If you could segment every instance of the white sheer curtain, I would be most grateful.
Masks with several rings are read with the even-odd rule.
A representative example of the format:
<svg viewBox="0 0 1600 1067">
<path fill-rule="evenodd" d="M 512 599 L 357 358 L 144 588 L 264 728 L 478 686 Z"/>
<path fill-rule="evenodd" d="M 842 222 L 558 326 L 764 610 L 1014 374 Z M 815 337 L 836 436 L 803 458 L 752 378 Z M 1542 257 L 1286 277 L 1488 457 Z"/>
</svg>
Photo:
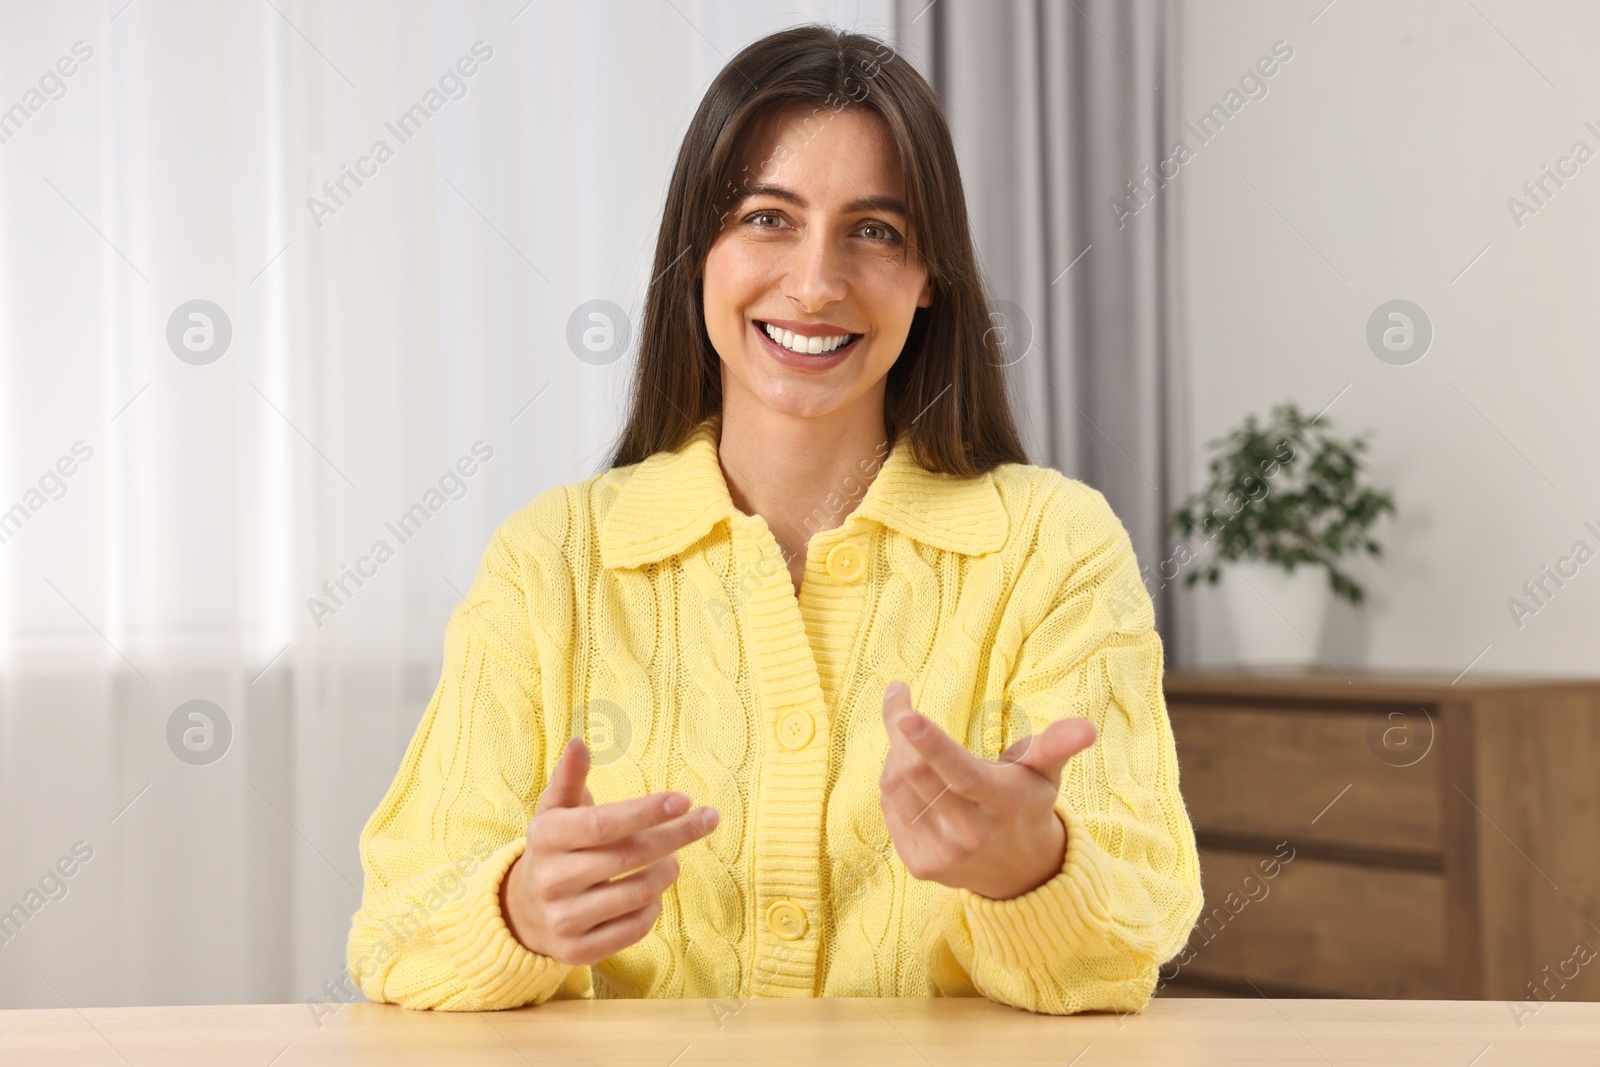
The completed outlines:
<svg viewBox="0 0 1600 1067">
<path fill-rule="evenodd" d="M 497 523 L 544 488 L 594 474 L 617 431 L 631 358 L 578 359 L 567 342 L 568 321 L 586 300 L 609 299 L 637 321 L 672 156 L 709 78 L 747 41 L 794 23 L 819 20 L 888 37 L 889 3 L 698 2 L 309 3 L 304 0 L 145 0 L 50 4 L 0 3 L 0 187 L 0 1007 L 307 1000 L 340 975 L 349 916 L 359 901 L 358 831 L 388 782 L 439 676 L 443 629 Z"/>
</svg>

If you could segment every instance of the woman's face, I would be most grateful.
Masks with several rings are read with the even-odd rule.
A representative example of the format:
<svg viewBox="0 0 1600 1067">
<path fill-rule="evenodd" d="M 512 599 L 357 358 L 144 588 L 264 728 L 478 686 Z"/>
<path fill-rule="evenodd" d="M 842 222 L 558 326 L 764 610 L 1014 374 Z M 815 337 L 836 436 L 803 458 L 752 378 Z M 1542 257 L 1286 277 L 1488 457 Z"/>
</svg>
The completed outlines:
<svg viewBox="0 0 1600 1067">
<path fill-rule="evenodd" d="M 900 354 L 916 308 L 932 304 L 932 282 L 913 246 L 898 155 L 885 122 L 874 112 L 857 108 L 812 110 L 808 107 L 777 114 L 752 129 L 735 185 L 740 195 L 711 246 L 703 272 L 704 313 L 708 334 L 722 362 L 724 411 L 754 407 L 801 418 L 853 411 L 881 425 L 887 373 Z M 839 351 L 798 354 L 779 346 L 831 348 L 842 334 L 855 338 Z M 793 331 L 771 340 L 765 323 Z"/>
</svg>

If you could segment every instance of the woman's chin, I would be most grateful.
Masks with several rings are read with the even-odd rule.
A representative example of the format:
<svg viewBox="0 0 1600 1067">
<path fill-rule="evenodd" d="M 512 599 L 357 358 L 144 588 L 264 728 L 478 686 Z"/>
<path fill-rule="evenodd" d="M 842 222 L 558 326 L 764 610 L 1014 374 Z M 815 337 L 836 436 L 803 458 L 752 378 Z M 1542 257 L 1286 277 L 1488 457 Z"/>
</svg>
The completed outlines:
<svg viewBox="0 0 1600 1067">
<path fill-rule="evenodd" d="M 836 412 L 848 404 L 848 392 L 833 384 L 826 385 L 812 380 L 787 381 L 783 380 L 770 380 L 751 398 L 770 414 L 798 418 L 819 418 Z"/>
</svg>

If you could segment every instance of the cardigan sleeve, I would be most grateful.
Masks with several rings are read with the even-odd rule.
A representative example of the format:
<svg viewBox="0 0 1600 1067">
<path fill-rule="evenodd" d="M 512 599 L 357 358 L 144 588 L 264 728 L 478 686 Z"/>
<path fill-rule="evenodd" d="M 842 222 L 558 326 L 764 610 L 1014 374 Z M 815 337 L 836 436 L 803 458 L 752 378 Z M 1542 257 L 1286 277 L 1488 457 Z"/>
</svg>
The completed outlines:
<svg viewBox="0 0 1600 1067">
<path fill-rule="evenodd" d="M 1128 534 L 1101 493 L 1078 481 L 1066 479 L 1041 526 L 1040 541 L 1060 539 L 1069 551 L 1041 544 L 1032 559 L 1067 558 L 1041 577 L 1056 594 L 1021 642 L 1004 691 L 1004 706 L 1025 713 L 1034 733 L 1060 717 L 1086 717 L 1097 725 L 1096 743 L 1068 761 L 1054 810 L 1067 830 L 1062 869 L 1045 884 L 1017 898 L 996 901 L 966 889 L 938 888 L 924 936 L 925 956 L 935 988 L 947 995 L 981 995 L 1021 1008 L 1057 1015 L 1090 1010 L 1139 1010 L 1153 995 L 1160 966 L 1182 949 L 1203 905 L 1199 863 L 1192 825 L 1179 792 L 1175 745 L 1162 691 L 1163 647 Z"/>
<path fill-rule="evenodd" d="M 500 911 L 499 892 L 504 874 L 523 851 L 527 823 L 545 782 L 540 673 L 531 624 L 529 588 L 554 557 L 529 551 L 527 536 L 515 536 L 508 522 L 493 537 L 466 598 L 454 609 L 445 631 L 443 672 L 389 789 L 358 838 L 364 877 L 362 904 L 354 916 L 347 944 L 348 973 L 370 1000 L 417 1008 L 474 1011 L 541 1003 L 554 995 L 587 996 L 590 972 L 526 950 L 511 934 Z"/>
</svg>

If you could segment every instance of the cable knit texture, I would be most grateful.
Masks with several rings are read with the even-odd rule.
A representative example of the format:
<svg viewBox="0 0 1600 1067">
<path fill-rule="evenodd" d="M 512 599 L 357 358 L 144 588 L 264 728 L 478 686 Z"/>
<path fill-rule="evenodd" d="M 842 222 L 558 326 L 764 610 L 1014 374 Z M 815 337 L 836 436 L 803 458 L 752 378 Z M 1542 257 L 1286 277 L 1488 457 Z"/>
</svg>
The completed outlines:
<svg viewBox="0 0 1600 1067">
<path fill-rule="evenodd" d="M 1202 905 L 1199 866 L 1162 689 L 1163 647 L 1127 532 L 1100 492 L 1051 469 L 1009 462 L 976 479 L 925 472 L 900 443 L 861 473 L 869 489 L 840 525 L 811 535 L 798 596 L 768 524 L 733 507 L 717 456 L 721 420 L 713 415 L 682 448 L 542 493 L 498 528 L 445 633 L 443 673 L 393 782 L 359 837 L 366 887 L 348 939 L 349 971 L 369 998 L 420 1008 L 493 1011 L 562 997 L 977 996 L 1048 1014 L 1145 1006 L 1163 964 L 1181 949 Z M 1099 740 L 1068 763 L 1055 809 L 1068 833 L 1062 870 L 1027 895 L 1002 901 L 912 878 L 896 854 L 879 806 L 878 780 L 887 750 L 882 695 L 892 678 L 909 682 L 915 707 L 985 759 L 1064 716 L 1092 719 Z M 594 757 L 588 785 L 599 804 L 674 789 L 722 812 L 718 829 L 680 852 L 681 873 L 645 939 L 590 967 L 569 966 L 527 950 L 511 936 L 499 909 L 499 883 L 522 850 L 527 822 L 566 739 L 584 735 Z M 846 485 L 817 511 L 812 529 L 836 523 L 860 485 Z"/>
</svg>

